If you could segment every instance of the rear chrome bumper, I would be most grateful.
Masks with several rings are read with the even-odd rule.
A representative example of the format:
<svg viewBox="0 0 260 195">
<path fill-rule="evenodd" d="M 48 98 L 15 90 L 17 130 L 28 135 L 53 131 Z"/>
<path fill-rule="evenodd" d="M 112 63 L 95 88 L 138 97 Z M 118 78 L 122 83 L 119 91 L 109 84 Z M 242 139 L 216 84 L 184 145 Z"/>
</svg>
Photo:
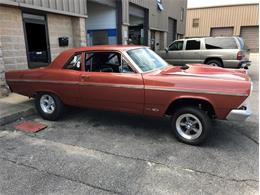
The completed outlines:
<svg viewBox="0 0 260 195">
<path fill-rule="evenodd" d="M 238 66 L 240 67 L 238 68 L 240 68 L 249 69 L 247 68 L 251 65 L 251 61 L 241 61 Z"/>
<path fill-rule="evenodd" d="M 243 68 L 247 69 L 251 64 L 251 61 L 245 60 L 242 61 L 238 60 L 223 60 L 224 68 Z"/>
<path fill-rule="evenodd" d="M 226 118 L 228 120 L 236 120 L 243 121 L 247 119 L 252 113 L 252 111 L 249 103 L 247 101 L 246 103 L 240 106 L 240 108 L 236 109 L 234 109 L 230 112 Z"/>
</svg>

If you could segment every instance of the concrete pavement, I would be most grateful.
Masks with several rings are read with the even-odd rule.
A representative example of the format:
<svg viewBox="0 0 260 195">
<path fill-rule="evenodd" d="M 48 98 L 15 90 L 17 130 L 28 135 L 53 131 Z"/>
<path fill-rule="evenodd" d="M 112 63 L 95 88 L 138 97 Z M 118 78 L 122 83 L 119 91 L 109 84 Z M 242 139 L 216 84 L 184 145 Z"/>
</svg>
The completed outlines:
<svg viewBox="0 0 260 195">
<path fill-rule="evenodd" d="M 27 97 L 23 96 L 13 93 L 10 94 L 10 95 L 6 97 L 0 98 L 0 126 L 8 123 L 13 122 L 22 117 L 25 117 L 35 113 L 35 111 L 34 107 L 33 100 L 31 100 Z"/>
</svg>

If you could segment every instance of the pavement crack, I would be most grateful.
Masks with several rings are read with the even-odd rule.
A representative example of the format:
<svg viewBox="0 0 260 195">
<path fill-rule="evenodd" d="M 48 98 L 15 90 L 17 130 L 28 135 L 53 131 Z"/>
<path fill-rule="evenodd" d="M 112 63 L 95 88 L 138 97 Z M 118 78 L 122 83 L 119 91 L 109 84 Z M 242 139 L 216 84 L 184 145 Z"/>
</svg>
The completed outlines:
<svg viewBox="0 0 260 195">
<path fill-rule="evenodd" d="M 259 145 L 259 142 L 253 138 L 246 134 L 240 131 L 237 131 L 237 132 L 246 137 L 252 141 L 256 144 Z"/>
<path fill-rule="evenodd" d="M 119 192 L 118 192 L 104 188 L 91 184 L 87 183 L 88 182 L 83 182 L 83 181 L 71 178 L 61 175 L 44 170 L 39 169 L 36 167 L 26 164 L 13 160 L 4 157 L 0 157 L 3 160 L 17 165 L 21 166 L 38 171 L 39 172 L 54 176 L 67 180 L 78 183 L 85 185 L 92 188 L 107 192 L 115 194 L 117 194 L 121 195 L 123 193 Z"/>
<path fill-rule="evenodd" d="M 225 181 L 238 182 L 257 182 L 258 184 L 258 180 L 252 179 L 240 179 L 230 178 L 213 173 L 205 171 L 198 170 L 191 168 L 184 167 L 178 166 L 173 166 L 169 165 L 150 159 L 139 158 L 139 157 L 128 156 L 107 151 L 93 148 L 89 148 L 80 146 L 73 144 L 74 145 L 70 144 L 66 143 L 66 144 L 54 141 L 36 137 L 26 134 L 24 134 L 25 136 L 40 140 L 61 144 L 73 147 L 76 147 L 88 150 L 91 150 L 95 152 L 99 152 L 104 154 L 111 155 L 117 157 L 134 160 L 136 161 L 140 161 L 144 162 L 148 164 L 153 163 L 153 164 L 165 167 L 169 169 L 173 169 L 188 172 L 192 172 L 200 174 L 206 174 L 209 176 L 214 177 L 225 180 Z M 110 192 L 120 194 L 119 192 L 114 192 L 112 191 Z M 91 184 L 87 184 L 87 183 L 85 184 L 91 186 Z M 62 177 L 66 178 L 67 177 L 61 176 Z M 77 181 L 75 182 L 79 182 L 81 181 Z M 106 190 L 108 189 L 103 189 Z"/>
<path fill-rule="evenodd" d="M 148 164 L 151 163 L 162 166 L 166 167 L 170 169 L 173 169 L 192 172 L 203 174 L 206 174 L 210 176 L 220 178 L 218 179 L 223 179 L 227 181 L 240 182 L 258 182 L 258 180 L 250 179 L 241 179 L 229 178 L 215 174 L 210 172 L 202 171 L 190 168 L 181 167 L 175 166 L 170 166 L 163 163 L 157 161 L 151 160 L 135 157 L 127 156 L 119 154 L 117 154 L 106 151 L 90 148 L 85 148 L 94 151 L 95 151 L 119 157 L 124 158 L 140 161 L 142 161 L 148 163 Z"/>
<path fill-rule="evenodd" d="M 220 176 L 216 174 L 210 172 L 197 170 L 196 169 L 192 169 L 188 168 L 188 169 L 183 168 L 179 167 L 184 170 L 198 173 L 203 174 L 205 174 L 215 177 L 229 181 L 238 182 L 257 182 L 258 184 L 258 180 L 250 179 L 241 179 L 229 178 L 222 176 Z"/>
</svg>

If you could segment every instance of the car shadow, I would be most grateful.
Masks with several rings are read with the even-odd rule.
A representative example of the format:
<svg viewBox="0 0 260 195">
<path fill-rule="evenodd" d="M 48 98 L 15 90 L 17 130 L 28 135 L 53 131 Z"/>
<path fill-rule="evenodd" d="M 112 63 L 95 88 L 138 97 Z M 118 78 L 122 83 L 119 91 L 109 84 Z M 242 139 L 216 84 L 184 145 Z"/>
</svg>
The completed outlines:
<svg viewBox="0 0 260 195">
<path fill-rule="evenodd" d="M 133 135 L 140 137 L 144 136 L 146 140 L 150 138 L 154 141 L 162 141 L 162 137 L 168 137 L 168 142 L 178 142 L 176 138 L 175 138 L 171 129 L 170 121 L 170 117 L 160 118 L 153 118 L 136 115 L 131 115 L 123 113 L 86 109 L 79 108 L 69 107 L 66 113 L 61 121 L 72 121 L 75 123 L 82 123 L 82 121 L 86 122 L 94 128 L 98 128 L 102 126 L 106 126 L 106 131 L 110 131 L 114 134 L 125 134 L 125 135 L 129 134 Z M 205 147 L 214 148 L 219 147 L 223 148 L 234 144 L 235 142 L 241 145 L 241 143 L 238 137 L 245 137 L 244 135 L 238 132 L 242 131 L 245 125 L 249 128 L 255 128 L 253 124 L 249 123 L 244 124 L 242 123 L 229 123 L 221 121 L 212 121 L 212 128 L 205 143 L 200 146 Z M 232 137 L 235 132 L 236 136 L 236 140 Z"/>
</svg>

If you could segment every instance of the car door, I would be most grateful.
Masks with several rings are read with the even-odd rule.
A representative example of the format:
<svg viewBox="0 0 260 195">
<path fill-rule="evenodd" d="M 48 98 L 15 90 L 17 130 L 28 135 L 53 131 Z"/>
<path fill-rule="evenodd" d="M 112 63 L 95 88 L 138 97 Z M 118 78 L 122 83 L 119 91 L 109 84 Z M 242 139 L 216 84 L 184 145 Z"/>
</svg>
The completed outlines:
<svg viewBox="0 0 260 195">
<path fill-rule="evenodd" d="M 142 75 L 134 71 L 127 61 L 123 58 L 121 53 L 117 52 L 93 52 L 85 54 L 85 71 L 81 74 L 80 79 L 80 93 L 81 101 L 84 105 L 83 106 L 114 111 L 119 111 L 138 114 L 143 114 L 144 104 L 144 88 Z"/>
<path fill-rule="evenodd" d="M 203 63 L 204 62 L 201 57 L 202 52 L 201 47 L 202 47 L 202 43 L 201 43 L 200 39 L 190 39 L 192 40 L 187 40 L 185 45 L 184 46 L 185 49 L 183 53 L 183 60 L 182 58 L 183 64 L 201 63 Z"/>
<path fill-rule="evenodd" d="M 182 40 L 178 41 L 174 41 L 168 48 L 168 52 L 167 50 L 166 53 L 164 57 L 164 58 L 169 64 L 176 65 L 182 65 L 183 63 L 182 64 L 183 53 L 183 49 L 184 41 Z"/>
</svg>

